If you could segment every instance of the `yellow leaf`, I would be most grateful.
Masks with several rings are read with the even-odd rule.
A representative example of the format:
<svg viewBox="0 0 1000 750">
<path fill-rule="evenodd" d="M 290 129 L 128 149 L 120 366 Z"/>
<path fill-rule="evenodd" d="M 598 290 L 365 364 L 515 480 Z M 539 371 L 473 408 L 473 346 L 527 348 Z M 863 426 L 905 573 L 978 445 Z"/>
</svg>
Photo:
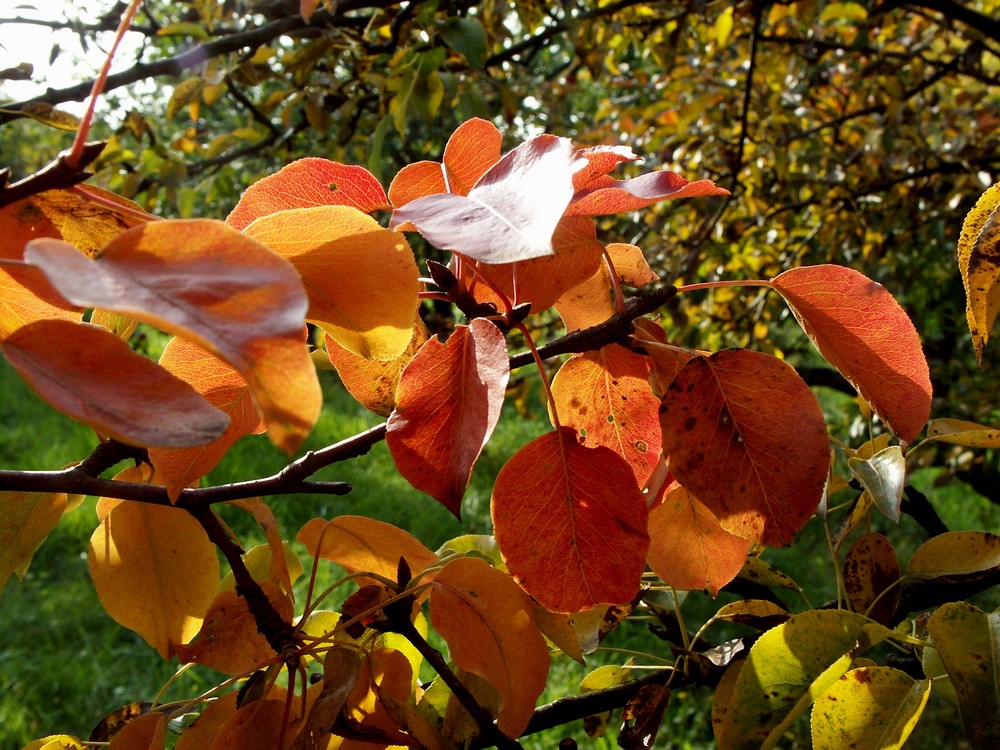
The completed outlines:
<svg viewBox="0 0 1000 750">
<path fill-rule="evenodd" d="M 954 419 L 935 419 L 928 422 L 927 438 L 947 443 L 975 448 L 1000 448 L 1000 429 L 993 428 L 967 421 Z"/>
<path fill-rule="evenodd" d="M 967 317 L 978 361 L 982 362 L 982 354 L 1000 307 L 1000 222 L 1000 183 L 996 183 L 983 194 L 965 218 L 958 244 L 958 262 L 967 296 Z"/>
<path fill-rule="evenodd" d="M 30 118 L 54 128 L 67 131 L 77 131 L 80 126 L 80 119 L 70 114 L 56 109 L 53 105 L 42 102 L 32 102 L 21 107 L 20 112 Z"/>
<path fill-rule="evenodd" d="M 68 735 L 51 735 L 33 741 L 24 746 L 21 750 L 86 750 L 86 745 L 76 737 Z"/>
<path fill-rule="evenodd" d="M 34 553 L 58 523 L 67 505 L 67 495 L 59 493 L 0 492 L 0 592 L 11 574 L 15 571 L 22 580 Z"/>
<path fill-rule="evenodd" d="M 715 23 L 715 29 L 716 42 L 719 47 L 724 47 L 730 36 L 733 26 L 733 6 L 728 4 L 720 14 Z"/>
<path fill-rule="evenodd" d="M 1000 536 L 986 532 L 974 531 L 945 532 L 932 538 L 919 547 L 910 559 L 906 571 L 907 577 L 924 580 L 933 580 L 945 584 L 954 584 L 974 581 L 986 578 L 1000 569 Z"/>
<path fill-rule="evenodd" d="M 179 83 L 174 89 L 168 102 L 166 115 L 168 120 L 173 120 L 179 112 L 199 97 L 205 82 L 199 75 L 185 80 Z"/>
</svg>

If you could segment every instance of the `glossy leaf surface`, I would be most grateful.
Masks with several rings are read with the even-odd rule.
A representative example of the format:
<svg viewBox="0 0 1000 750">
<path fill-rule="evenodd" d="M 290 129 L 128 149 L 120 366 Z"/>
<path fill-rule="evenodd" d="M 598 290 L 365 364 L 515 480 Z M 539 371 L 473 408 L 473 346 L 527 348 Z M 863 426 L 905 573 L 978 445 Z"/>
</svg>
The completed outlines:
<svg viewBox="0 0 1000 750">
<path fill-rule="evenodd" d="M 901 505 L 906 479 L 906 461 L 901 449 L 897 444 L 885 448 L 866 459 L 851 457 L 849 463 L 852 473 L 869 493 L 878 508 L 886 517 L 895 522 L 899 522 Z"/>
</svg>

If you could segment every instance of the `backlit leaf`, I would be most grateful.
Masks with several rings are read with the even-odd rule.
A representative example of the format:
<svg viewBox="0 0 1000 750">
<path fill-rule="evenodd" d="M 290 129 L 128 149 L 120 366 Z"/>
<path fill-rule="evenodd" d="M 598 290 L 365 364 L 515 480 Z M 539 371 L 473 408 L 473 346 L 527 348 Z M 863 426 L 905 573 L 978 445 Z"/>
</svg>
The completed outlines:
<svg viewBox="0 0 1000 750">
<path fill-rule="evenodd" d="M 867 459 L 851 457 L 849 463 L 852 473 L 869 493 L 878 508 L 886 517 L 895 522 L 899 521 L 901 504 L 906 481 L 906 462 L 901 449 L 897 444 L 884 449 Z"/>
<path fill-rule="evenodd" d="M 658 461 L 661 436 L 658 415 L 659 400 L 653 395 L 649 385 L 646 358 L 616 344 L 611 344 L 597 351 L 571 357 L 562 366 L 552 383 L 553 404 L 562 425 L 577 430 L 580 443 L 588 447 L 605 446 L 622 456 L 632 467 L 639 485 L 645 484 Z"/>
<path fill-rule="evenodd" d="M 497 689 L 500 700 L 498 726 L 508 737 L 519 737 L 533 714 L 536 700 L 545 686 L 549 665 L 548 648 L 535 623 L 531 601 L 507 575 L 474 558 L 458 558 L 444 567 L 434 581 L 430 598 L 430 618 L 435 629 L 448 644 L 452 660 L 462 669 L 484 678 Z"/>
<path fill-rule="evenodd" d="M 522 587 L 545 607 L 555 612 L 576 612 L 602 604 L 619 604 L 630 601 L 639 587 L 648 546 L 646 502 L 638 488 L 633 471 L 625 460 L 606 447 L 588 448 L 577 443 L 573 430 L 565 428 L 542 435 L 521 448 L 502 468 L 495 481 L 492 499 L 492 515 L 497 543 L 510 572 Z"/>
<path fill-rule="evenodd" d="M 256 182 L 245 191 L 236 206 L 225 221 L 238 229 L 243 229 L 256 219 L 283 210 L 321 206 L 350 206 L 366 214 L 389 206 L 384 190 L 372 174 L 362 167 L 344 165 L 321 158 L 307 157 L 292 162 L 275 173 Z"/>
<path fill-rule="evenodd" d="M 287 740 L 292 738 L 284 732 L 285 722 L 285 700 L 270 698 L 250 702 L 238 709 L 219 730 L 210 750 L 275 750 L 279 745 L 279 737 L 285 734 Z"/>
<path fill-rule="evenodd" d="M 631 179 L 619 180 L 607 176 L 594 179 L 573 196 L 572 202 L 566 210 L 567 215 L 597 216 L 639 210 L 662 200 L 695 197 L 728 195 L 729 191 L 716 185 L 710 180 L 701 180 L 690 182 L 676 173 L 664 170 L 647 173 Z"/>
<path fill-rule="evenodd" d="M 772 546 L 786 545 L 816 510 L 826 483 L 830 458 L 824 417 L 814 394 L 789 365 L 771 356 L 747 350 L 725 350 L 706 357 L 698 357 L 685 364 L 671 384 L 661 410 L 664 453 L 677 480 L 715 514 L 723 528 L 740 537 Z"/>
<path fill-rule="evenodd" d="M 699 353 L 670 344 L 663 328 L 657 321 L 638 317 L 633 323 L 633 338 L 637 344 L 643 348 L 648 355 L 651 369 L 650 380 L 654 392 L 662 398 L 669 386 L 685 364 Z"/>
<path fill-rule="evenodd" d="M 321 1 L 319 0 L 300 0 L 300 6 L 299 11 L 301 16 L 308 22 Z"/>
<path fill-rule="evenodd" d="M 622 164 L 631 161 L 642 161 L 629 146 L 617 146 L 599 145 L 579 150 L 579 155 L 587 160 L 587 165 L 574 174 L 574 190 L 578 192 L 584 190 L 595 181 L 601 180 L 610 172 Z"/>
<path fill-rule="evenodd" d="M 625 243 L 610 243 L 606 248 L 620 282 L 633 287 L 640 287 L 659 280 L 658 275 L 652 270 L 641 249 L 637 246 Z"/>
<path fill-rule="evenodd" d="M 147 713 L 135 718 L 119 730 L 111 739 L 109 750 L 160 750 L 164 747 L 168 720 L 166 715 L 159 712 Z"/>
<path fill-rule="evenodd" d="M 917 681 L 904 672 L 890 667 L 875 666 L 850 670 L 839 679 L 814 703 L 811 720 L 813 746 L 814 750 L 840 750 L 844 748 L 877 748 L 881 750 L 899 750 L 907 740 L 922 712 L 930 694 L 931 680 Z"/>
<path fill-rule="evenodd" d="M 885 639 L 892 631 L 860 615 L 842 610 L 813 610 L 796 615 L 786 622 L 766 632 L 756 641 L 741 669 L 717 733 L 719 750 L 758 750 L 777 727 L 787 725 L 803 712 L 848 670 L 854 655 Z"/>
<path fill-rule="evenodd" d="M 884 287 L 852 269 L 829 264 L 791 269 L 773 279 L 771 284 L 786 300 L 803 329 L 825 358 L 851 383 L 879 417 L 902 441 L 911 442 L 923 428 L 928 419 L 931 401 L 931 387 L 928 367 L 917 332 L 905 311 Z"/>
<path fill-rule="evenodd" d="M 22 579 L 34 554 L 51 531 L 56 527 L 67 505 L 67 495 L 60 493 L 35 493 L 6 491 L 0 493 L 0 591 L 2 591 L 11 574 L 17 572 Z"/>
<path fill-rule="evenodd" d="M 622 668 L 616 665 L 607 665 L 598 667 L 587 674 L 580 682 L 579 691 L 581 695 L 618 686 L 626 683 L 633 679 L 634 671 L 628 668 L 633 662 L 630 658 Z M 604 737 L 612 715 L 612 711 L 608 711 L 584 717 L 583 723 L 584 729 L 589 737 L 594 738 Z"/>
<path fill-rule="evenodd" d="M 170 659 L 180 645 L 188 642 L 197 634 L 204 616 L 215 597 L 219 579 L 219 565 L 216 549 L 199 523 L 184 510 L 145 503 L 123 501 L 112 507 L 91 537 L 89 556 L 90 573 L 101 603 L 110 616 L 122 625 L 138 633 L 166 659 Z M 116 477 L 126 481 L 140 481 L 139 469 L 130 469 Z"/>
<path fill-rule="evenodd" d="M 891 543 L 884 535 L 872 532 L 864 535 L 855 541 L 845 559 L 843 569 L 844 585 L 852 609 L 885 625 L 890 625 L 900 598 L 898 582 L 901 574 L 898 559 Z"/>
<path fill-rule="evenodd" d="M 388 417 L 395 406 L 396 392 L 402 370 L 429 338 L 427 327 L 417 315 L 409 343 L 403 353 L 391 360 L 372 360 L 356 354 L 342 347 L 327 334 L 325 338 L 325 346 L 329 360 L 337 371 L 344 386 L 359 403 L 380 416 Z"/>
<path fill-rule="evenodd" d="M 409 533 L 393 525 L 361 516 L 341 516 L 328 521 L 320 518 L 313 519 L 301 528 L 296 539 L 305 545 L 310 556 L 319 556 L 337 563 L 350 573 L 371 572 L 395 581 L 400 557 L 404 557 L 411 571 L 414 575 L 438 561 L 438 557 Z"/>
<path fill-rule="evenodd" d="M 198 219 L 150 223 L 120 234 L 92 261 L 65 243 L 54 240 L 35 240 L 26 251 L 26 259 L 40 266 L 62 295 L 76 305 L 114 310 L 194 340 L 229 363 L 245 377 L 266 422 L 271 440 L 287 452 L 294 452 L 311 429 L 321 408 L 321 393 L 303 335 L 303 324 L 308 302 L 295 268 L 264 246 L 218 221 Z"/>
<path fill-rule="evenodd" d="M 959 710 L 967 737 L 973 748 L 994 748 L 1000 744 L 1000 655 L 997 648 L 1000 643 L 1000 609 L 986 613 L 965 602 L 953 602 L 942 605 L 928 620 L 928 630 L 950 677 L 958 698 Z"/>
<path fill-rule="evenodd" d="M 908 562 L 906 573 L 909 578 L 933 581 L 943 585 L 968 583 L 984 579 L 1000 570 L 1000 536 L 991 533 L 978 531 L 957 531 L 940 534 L 930 539 L 918 548 Z"/>
<path fill-rule="evenodd" d="M 443 345 L 437 337 L 427 341 L 403 370 L 396 393 L 396 407 L 387 423 L 386 441 L 399 473 L 416 488 L 432 496 L 456 515 L 460 515 L 461 501 L 476 461 L 499 419 L 509 374 L 508 355 L 504 336 L 496 326 L 484 319 L 476 319 L 468 326 L 459 326 Z"/>
<path fill-rule="evenodd" d="M 651 569 L 667 584 L 681 590 L 707 590 L 714 596 L 740 572 L 751 543 L 724 530 L 719 524 L 712 512 L 680 485 L 674 485 L 650 511 L 648 528 L 651 541 L 647 561 Z"/>
<path fill-rule="evenodd" d="M 1000 259 L 1000 218 L 1000 182 L 982 194 L 965 219 L 958 244 L 958 262 L 967 296 L 967 317 L 978 361 L 982 362 L 982 355 L 1000 307 Z"/>
<path fill-rule="evenodd" d="M 50 735 L 33 741 L 24 746 L 21 750 L 86 750 L 87 746 L 79 739 L 73 736 L 62 734 L 64 735 Z"/>
<path fill-rule="evenodd" d="M 507 154 L 478 181 L 467 196 L 445 193 L 430 195 L 412 201 L 394 211 L 391 226 L 395 228 L 409 221 L 431 244 L 489 263 L 506 263 L 554 254 L 552 237 L 557 224 L 572 196 L 572 174 L 584 165 L 569 140 L 548 135 L 543 135 L 530 140 Z"/>
<path fill-rule="evenodd" d="M 58 230 L 61 238 L 91 257 L 102 247 L 123 231 L 143 224 L 154 218 L 136 203 L 112 192 L 92 185 L 79 185 L 73 190 L 52 190 L 33 196 L 32 200 Z"/>
<path fill-rule="evenodd" d="M 418 305 L 419 273 L 411 249 L 403 236 L 382 227 L 372 218 L 352 207 L 328 206 L 282 211 L 258 219 L 244 230 L 245 235 L 266 245 L 293 264 L 300 275 L 309 298 L 308 319 L 322 327 L 342 346 L 356 354 L 370 359 L 392 360 L 404 351 L 411 337 L 414 317 Z"/>
<path fill-rule="evenodd" d="M 1000 429 L 993 428 L 967 421 L 954 419 L 933 419 L 927 425 L 927 438 L 951 444 L 975 448 L 1000 448 Z"/>
<path fill-rule="evenodd" d="M 243 377 L 230 366 L 190 341 L 175 337 L 168 342 L 160 358 L 161 367 L 188 383 L 210 403 L 229 417 L 229 423 L 224 433 L 212 442 L 194 448 L 178 449 L 150 449 L 149 460 L 156 469 L 158 481 L 165 485 L 171 498 L 176 500 L 182 490 L 196 482 L 214 468 L 237 440 L 245 435 L 262 432 L 264 426 L 254 406 L 248 385 Z"/>
<path fill-rule="evenodd" d="M 270 552 L 266 559 L 267 570 L 265 575 L 254 576 L 256 580 L 269 580 L 282 586 L 285 592 L 293 595 L 291 585 L 302 572 L 302 566 L 288 542 L 283 541 L 277 519 L 269 505 L 259 498 L 244 498 L 230 501 L 230 504 L 249 512 L 254 518 L 264 533 L 267 541 L 266 547 Z M 230 571 L 220 584 L 220 590 L 224 587 L 233 572 Z M 245 557 L 249 557 L 254 550 L 250 549 Z M 250 568 L 252 575 L 254 570 Z"/>
<path fill-rule="evenodd" d="M 219 437 L 229 424 L 229 417 L 210 404 L 189 385 L 145 357 L 134 352 L 126 343 L 101 327 L 61 320 L 35 321 L 18 329 L 0 344 L 7 359 L 38 395 L 55 408 L 74 419 L 90 426 L 100 434 L 136 446 L 187 447 L 206 444 Z"/>
<path fill-rule="evenodd" d="M 81 121 L 78 117 L 58 109 L 48 102 L 28 102 L 19 109 L 20 113 L 34 120 L 59 130 L 74 132 L 79 130 Z"/>
</svg>

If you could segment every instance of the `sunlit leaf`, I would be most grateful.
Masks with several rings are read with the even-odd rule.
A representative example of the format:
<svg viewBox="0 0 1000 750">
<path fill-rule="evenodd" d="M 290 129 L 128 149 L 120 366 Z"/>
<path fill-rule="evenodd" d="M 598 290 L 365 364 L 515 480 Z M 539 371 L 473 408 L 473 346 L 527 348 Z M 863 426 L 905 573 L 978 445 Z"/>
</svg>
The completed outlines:
<svg viewBox="0 0 1000 750">
<path fill-rule="evenodd" d="M 883 515 L 895 522 L 899 521 L 901 504 L 906 481 L 906 461 L 901 449 L 897 444 L 886 448 L 866 459 L 851 457 L 849 461 L 851 472 L 868 492 Z"/>
<path fill-rule="evenodd" d="M 553 403 L 561 424 L 577 430 L 580 443 L 589 447 L 606 446 L 627 460 L 635 473 L 638 485 L 645 484 L 658 460 L 661 435 L 658 416 L 659 400 L 653 395 L 649 385 L 646 358 L 613 343 L 597 351 L 571 357 L 562 366 L 552 383 Z"/>
<path fill-rule="evenodd" d="M 771 284 L 785 298 L 803 329 L 822 354 L 857 390 L 883 422 L 903 441 L 911 442 L 923 428 L 929 416 L 931 401 L 931 386 L 928 367 L 917 331 L 901 306 L 882 285 L 849 268 L 829 264 L 791 269 L 773 279 Z"/>
<path fill-rule="evenodd" d="M 351 207 L 329 206 L 281 211 L 256 220 L 243 231 L 246 235 L 266 245 L 293 264 L 301 276 L 309 299 L 308 319 L 322 327 L 341 345 L 354 353 L 371 359 L 390 360 L 400 355 L 409 343 L 420 290 L 418 270 L 411 249 L 403 236 L 382 227 L 372 218 Z"/>
<path fill-rule="evenodd" d="M 555 612 L 575 612 L 601 604 L 620 604 L 631 600 L 638 588 L 649 543 L 647 532 L 647 508 L 630 465 L 607 447 L 589 448 L 579 445 L 572 430 L 565 428 L 545 434 L 522 447 L 502 468 L 495 481 L 492 499 L 492 515 L 496 539 L 510 572 L 522 587 L 545 607 Z"/>
<path fill-rule="evenodd" d="M 917 681 L 904 672 L 890 667 L 877 666 L 850 670 L 834 683 L 814 704 L 811 719 L 813 749 L 818 750 L 840 750 L 847 747 L 899 750 L 910 735 L 926 704 L 931 688 L 930 680 Z"/>
<path fill-rule="evenodd" d="M 102 247 L 123 231 L 143 224 L 153 218 L 138 204 L 112 192 L 92 185 L 81 185 L 72 190 L 52 190 L 33 196 L 32 201 L 48 218 L 57 229 L 62 239 L 91 257 Z"/>
<path fill-rule="evenodd" d="M 863 535 L 855 541 L 845 559 L 843 569 L 844 585 L 852 609 L 885 625 L 890 625 L 900 598 L 898 583 L 901 574 L 898 559 L 891 543 L 885 536 L 874 532 Z"/>
<path fill-rule="evenodd" d="M 772 546 L 787 544 L 815 511 L 826 484 L 830 457 L 824 417 L 814 394 L 789 365 L 771 356 L 747 350 L 727 350 L 690 360 L 680 371 L 664 397 L 661 415 L 664 452 L 678 481 L 715 514 L 723 528 L 740 537 Z"/>
<path fill-rule="evenodd" d="M 964 420 L 943 419 L 932 419 L 927 425 L 927 438 L 951 444 L 975 448 L 1000 448 L 1000 430 Z"/>
<path fill-rule="evenodd" d="M 981 364 L 983 351 L 1000 308 L 1000 266 L 997 247 L 1000 242 L 1000 183 L 996 183 L 982 194 L 965 219 L 958 244 L 958 263 L 967 296 L 967 318 L 978 360 Z"/>
<path fill-rule="evenodd" d="M 117 311 L 194 340 L 228 362 L 247 379 L 274 443 L 290 453 L 295 451 L 313 426 L 321 406 L 321 393 L 302 333 L 307 300 L 295 268 L 267 248 L 218 221 L 199 219 L 152 223 L 121 233 L 92 261 L 67 244 L 54 240 L 35 240 L 26 251 L 26 258 L 40 266 L 62 295 L 75 304 Z"/>
<path fill-rule="evenodd" d="M 302 566 L 288 542 L 283 541 L 277 519 L 273 511 L 268 504 L 259 498 L 244 498 L 230 501 L 230 504 L 249 512 L 257 522 L 266 537 L 266 548 L 270 552 L 262 562 L 267 566 L 265 575 L 254 576 L 256 580 L 269 580 L 282 586 L 284 591 L 294 596 L 291 585 L 302 572 Z M 232 573 L 232 570 L 220 584 L 220 591 L 225 586 Z M 255 570 L 248 564 L 251 574 Z M 247 552 L 249 558 L 254 549 Z"/>
<path fill-rule="evenodd" d="M 399 473 L 416 488 L 432 496 L 456 515 L 460 515 L 461 501 L 476 461 L 498 422 L 509 375 L 507 346 L 503 335 L 490 321 L 476 319 L 468 326 L 459 326 L 443 345 L 437 337 L 428 341 L 403 370 L 396 393 L 396 407 L 387 423 L 386 441 Z"/>
<path fill-rule="evenodd" d="M 663 328 L 657 321 L 639 317 L 633 323 L 633 337 L 636 343 L 644 349 L 649 358 L 651 371 L 650 380 L 654 392 L 661 398 L 666 393 L 669 386 L 685 364 L 699 353 L 670 344 Z"/>
<path fill-rule="evenodd" d="M 597 216 L 639 210 L 662 200 L 695 197 L 728 195 L 729 191 L 716 185 L 710 180 L 689 181 L 674 172 L 663 170 L 647 173 L 631 179 L 619 180 L 606 176 L 592 180 L 581 190 L 574 195 L 572 202 L 566 210 L 567 215 Z"/>
<path fill-rule="evenodd" d="M 50 735 L 33 741 L 24 746 L 21 750 L 86 750 L 86 746 L 79 738 L 72 736 L 63 734 L 61 735 Z"/>
<path fill-rule="evenodd" d="M 474 259 L 490 263 L 506 263 L 554 254 L 552 237 L 557 224 L 572 196 L 572 174 L 584 165 L 569 140 L 543 134 L 530 140 L 507 154 L 478 181 L 467 196 L 445 193 L 430 195 L 412 201 L 394 211 L 391 226 L 396 227 L 409 221 L 431 243 L 443 249 L 455 251 Z"/>
<path fill-rule="evenodd" d="M 930 539 L 918 548 L 909 561 L 906 571 L 908 577 L 923 580 L 928 580 L 944 585 L 969 583 L 985 579 L 1000 570 L 1000 536 L 991 533 L 978 531 L 958 531 L 940 534 Z"/>
<path fill-rule="evenodd" d="M 138 633 L 166 659 L 170 659 L 180 645 L 188 642 L 197 634 L 204 616 L 215 597 L 219 579 L 219 563 L 216 550 L 199 523 L 184 510 L 145 503 L 123 501 L 113 506 L 92 535 L 89 552 L 89 566 L 94 585 L 103 606 L 110 616 L 122 625 Z M 128 469 L 117 477 L 125 481 L 141 481 L 140 469 Z"/>
<path fill-rule="evenodd" d="M 648 528 L 651 541 L 647 559 L 649 566 L 666 584 L 681 590 L 707 590 L 714 596 L 740 572 L 751 543 L 724 530 L 719 524 L 712 512 L 681 486 L 675 484 L 650 511 Z"/>
<path fill-rule="evenodd" d="M 597 691 L 604 690 L 624 684 L 633 679 L 634 671 L 628 668 L 633 662 L 630 658 L 622 668 L 616 665 L 605 665 L 592 670 L 580 681 L 579 690 L 581 695 Z M 583 722 L 584 729 L 589 737 L 594 738 L 604 737 L 612 715 L 611 710 L 584 717 Z"/>
<path fill-rule="evenodd" d="M 99 433 L 131 445 L 181 448 L 205 444 L 218 438 L 229 425 L 229 417 L 209 403 L 188 384 L 130 348 L 126 343 L 101 327 L 61 320 L 35 321 L 20 328 L 0 343 L 5 357 L 41 398 L 66 415 L 93 428 Z"/>
<path fill-rule="evenodd" d="M 606 248 L 620 282 L 633 287 L 640 287 L 659 280 L 659 276 L 652 270 L 642 250 L 638 246 L 625 243 L 610 243 Z"/>
<path fill-rule="evenodd" d="M 15 572 L 22 579 L 34 554 L 51 531 L 56 527 L 67 505 L 67 496 L 61 493 L 8 492 L 0 492 L 0 591 L 2 591 L 11 574 Z"/>
<path fill-rule="evenodd" d="M 599 145 L 579 150 L 579 155 L 587 160 L 587 165 L 574 174 L 574 191 L 584 190 L 595 181 L 601 180 L 610 172 L 622 164 L 631 161 L 641 161 L 640 157 L 629 147 L 621 145 L 615 146 Z"/>
<path fill-rule="evenodd" d="M 245 191 L 236 206 L 225 221 L 238 229 L 243 229 L 256 219 L 283 210 L 321 206 L 350 206 L 366 214 L 389 206 L 384 190 L 372 174 L 362 167 L 344 165 L 321 158 L 309 157 L 291 162 L 275 173 L 256 182 Z"/>
<path fill-rule="evenodd" d="M 444 567 L 434 581 L 430 598 L 430 615 L 433 626 L 448 644 L 452 660 L 460 667 L 489 681 L 496 689 L 501 699 L 497 725 L 508 737 L 519 737 L 532 716 L 536 701 L 545 686 L 549 664 L 548 648 L 535 623 L 530 600 L 507 575 L 474 558 L 458 558 Z"/>
</svg>

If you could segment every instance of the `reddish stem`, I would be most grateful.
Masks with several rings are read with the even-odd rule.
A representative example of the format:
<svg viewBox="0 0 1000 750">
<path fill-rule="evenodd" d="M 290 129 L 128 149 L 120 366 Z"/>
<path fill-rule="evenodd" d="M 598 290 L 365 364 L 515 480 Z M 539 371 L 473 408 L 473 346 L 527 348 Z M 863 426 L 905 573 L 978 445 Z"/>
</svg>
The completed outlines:
<svg viewBox="0 0 1000 750">
<path fill-rule="evenodd" d="M 623 294 L 619 277 L 613 262 L 608 252 L 606 247 L 602 246 L 602 255 L 610 276 L 612 287 L 614 294 L 614 306 L 615 312 L 619 314 L 624 312 L 625 307 Z"/>
<path fill-rule="evenodd" d="M 524 336 L 540 374 L 541 379 L 549 406 L 554 427 L 558 432 L 561 428 L 561 424 L 559 420 L 556 406 L 549 379 L 542 359 L 530 333 L 526 326 L 523 323 L 519 322 L 514 325 Z"/>
<path fill-rule="evenodd" d="M 704 282 L 681 286 L 676 289 L 677 294 L 708 289 L 730 287 L 760 287 L 773 288 L 773 283 L 768 280 L 717 280 L 719 281 Z"/>
</svg>

